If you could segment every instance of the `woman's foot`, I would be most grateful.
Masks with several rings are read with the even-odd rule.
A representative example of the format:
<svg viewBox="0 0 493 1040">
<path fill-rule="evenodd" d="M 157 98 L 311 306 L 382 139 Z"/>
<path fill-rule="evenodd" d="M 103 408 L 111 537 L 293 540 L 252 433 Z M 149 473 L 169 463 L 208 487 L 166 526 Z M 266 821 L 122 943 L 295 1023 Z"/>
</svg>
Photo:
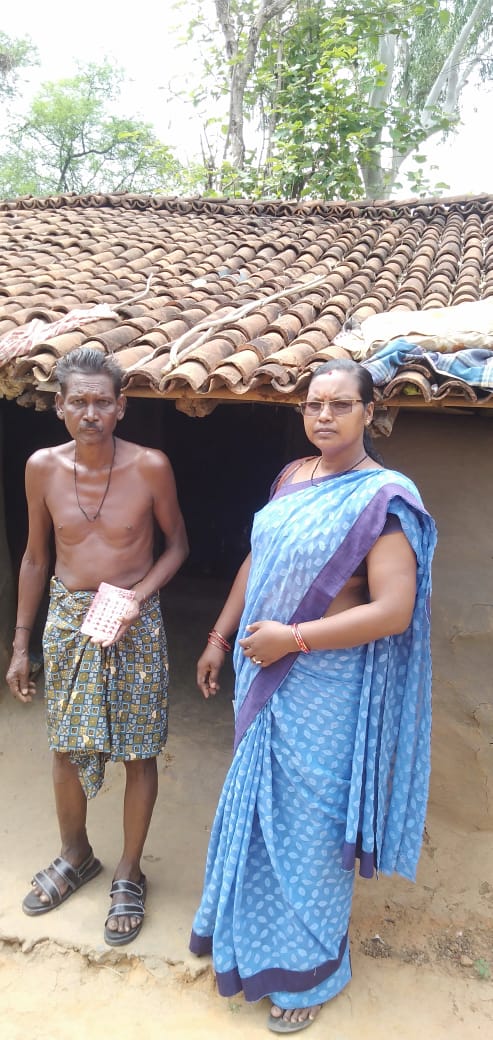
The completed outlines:
<svg viewBox="0 0 493 1040">
<path fill-rule="evenodd" d="M 284 1009 L 274 1004 L 271 1008 L 271 1011 L 268 1022 L 268 1027 L 271 1031 L 279 1033 L 292 1033 L 306 1029 L 312 1024 L 321 1009 L 322 1005 L 317 1005 L 305 1008 Z"/>
</svg>

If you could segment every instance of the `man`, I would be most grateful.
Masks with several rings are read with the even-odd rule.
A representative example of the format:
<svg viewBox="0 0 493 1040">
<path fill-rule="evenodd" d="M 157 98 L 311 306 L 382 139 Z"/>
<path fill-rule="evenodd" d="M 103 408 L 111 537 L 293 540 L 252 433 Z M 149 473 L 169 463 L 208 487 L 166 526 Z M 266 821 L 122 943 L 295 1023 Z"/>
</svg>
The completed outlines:
<svg viewBox="0 0 493 1040">
<path fill-rule="evenodd" d="M 167 666 L 166 643 L 157 593 L 173 577 L 188 554 L 188 544 L 171 465 L 165 454 L 115 438 L 114 431 L 126 408 L 121 390 L 122 372 L 115 360 L 96 350 L 80 348 L 58 361 L 56 371 L 61 390 L 56 396 L 56 411 L 73 439 L 67 443 L 35 452 L 26 466 L 26 488 L 29 516 L 28 544 L 20 568 L 18 610 L 12 658 L 7 678 L 12 694 L 23 703 L 30 702 L 36 689 L 29 677 L 29 638 L 48 575 L 51 530 L 55 537 L 56 561 L 50 588 L 50 603 L 44 636 L 45 680 L 49 742 L 53 753 L 53 775 L 56 807 L 61 837 L 61 853 L 47 869 L 36 874 L 22 907 L 27 914 L 36 915 L 51 911 L 102 869 L 90 846 L 86 830 L 87 798 L 93 796 L 102 784 L 106 759 L 123 760 L 127 772 L 123 816 L 123 853 L 114 873 L 111 908 L 105 924 L 105 941 L 112 946 L 133 941 L 143 923 L 146 884 L 140 861 L 157 793 L 157 755 L 165 745 L 167 729 Z M 134 593 L 118 616 L 119 628 L 113 639 L 82 634 L 81 625 L 101 580 Z M 153 546 L 155 521 L 165 536 L 165 550 L 154 563 Z"/>
</svg>

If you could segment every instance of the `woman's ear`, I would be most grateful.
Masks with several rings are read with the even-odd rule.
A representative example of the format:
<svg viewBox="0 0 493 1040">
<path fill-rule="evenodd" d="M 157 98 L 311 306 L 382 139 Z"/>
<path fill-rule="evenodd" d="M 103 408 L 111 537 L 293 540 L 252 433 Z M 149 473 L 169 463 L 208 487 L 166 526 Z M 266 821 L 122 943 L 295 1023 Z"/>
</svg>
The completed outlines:
<svg viewBox="0 0 493 1040">
<path fill-rule="evenodd" d="M 374 411 L 374 404 L 375 403 L 371 402 L 365 406 L 365 426 L 369 427 L 373 419 Z"/>
</svg>

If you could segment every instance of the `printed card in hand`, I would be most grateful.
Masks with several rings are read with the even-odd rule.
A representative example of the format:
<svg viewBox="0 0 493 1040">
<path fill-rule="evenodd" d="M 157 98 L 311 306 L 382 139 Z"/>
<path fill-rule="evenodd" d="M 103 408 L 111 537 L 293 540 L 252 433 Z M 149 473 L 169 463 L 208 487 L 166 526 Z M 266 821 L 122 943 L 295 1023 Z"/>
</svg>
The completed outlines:
<svg viewBox="0 0 493 1040">
<path fill-rule="evenodd" d="M 134 600 L 135 596 L 133 591 L 102 582 L 99 586 L 86 616 L 81 627 L 81 632 L 90 636 L 96 641 L 105 641 L 114 639 L 120 626 L 122 617 L 126 612 L 130 601 Z"/>
</svg>

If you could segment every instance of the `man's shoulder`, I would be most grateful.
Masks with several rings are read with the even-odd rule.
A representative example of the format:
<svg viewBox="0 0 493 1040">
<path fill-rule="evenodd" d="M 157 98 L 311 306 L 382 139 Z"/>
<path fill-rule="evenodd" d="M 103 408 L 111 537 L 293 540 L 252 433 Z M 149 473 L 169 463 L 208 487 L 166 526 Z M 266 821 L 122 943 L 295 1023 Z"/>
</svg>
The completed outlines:
<svg viewBox="0 0 493 1040">
<path fill-rule="evenodd" d="M 53 469 L 69 456 L 70 450 L 70 444 L 65 443 L 63 444 L 49 447 L 36 450 L 29 458 L 27 462 L 27 467 L 34 472 L 44 471 L 48 469 Z"/>
<path fill-rule="evenodd" d="M 132 442 L 119 439 L 119 442 L 122 460 L 144 470 L 148 467 L 151 471 L 162 469 L 170 465 L 168 457 L 161 450 L 147 447 Z"/>
</svg>

